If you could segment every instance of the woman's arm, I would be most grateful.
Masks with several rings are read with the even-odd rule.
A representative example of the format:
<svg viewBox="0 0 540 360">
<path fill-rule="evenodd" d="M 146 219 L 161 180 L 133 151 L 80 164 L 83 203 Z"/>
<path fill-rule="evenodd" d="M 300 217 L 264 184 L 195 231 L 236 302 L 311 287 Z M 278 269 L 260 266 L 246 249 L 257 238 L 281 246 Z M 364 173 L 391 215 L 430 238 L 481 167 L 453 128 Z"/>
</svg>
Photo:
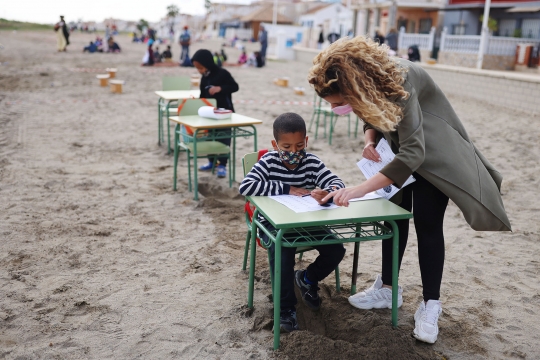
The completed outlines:
<svg viewBox="0 0 540 360">
<path fill-rule="evenodd" d="M 342 189 L 329 193 L 326 197 L 322 199 L 322 203 L 326 202 L 332 198 L 334 203 L 339 206 L 343 206 L 347 207 L 349 204 L 349 200 L 352 199 L 362 197 L 368 193 L 383 188 L 392 184 L 393 182 L 391 179 L 380 173 L 378 173 L 358 186 L 356 186 Z"/>
</svg>

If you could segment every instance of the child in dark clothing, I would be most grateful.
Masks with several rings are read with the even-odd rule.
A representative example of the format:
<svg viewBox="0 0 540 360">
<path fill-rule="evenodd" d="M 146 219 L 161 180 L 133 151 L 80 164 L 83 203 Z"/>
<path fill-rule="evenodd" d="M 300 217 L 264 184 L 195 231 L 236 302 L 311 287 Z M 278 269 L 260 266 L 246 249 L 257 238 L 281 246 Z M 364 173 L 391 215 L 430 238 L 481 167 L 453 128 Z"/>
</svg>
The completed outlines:
<svg viewBox="0 0 540 360">
<path fill-rule="evenodd" d="M 168 45 L 166 50 L 162 53 L 162 56 L 165 61 L 170 61 L 172 58 L 171 47 Z"/>
<path fill-rule="evenodd" d="M 194 54 L 191 60 L 194 65 L 202 76 L 200 83 L 201 98 L 212 98 L 216 99 L 217 107 L 234 111 L 231 94 L 239 90 L 239 86 L 227 70 L 219 67 L 215 64 L 213 56 L 209 50 L 201 49 Z M 226 171 L 227 157 L 218 158 L 219 164 L 217 167 L 217 176 L 221 178 L 227 177 Z M 214 156 L 208 156 L 209 163 L 200 167 L 199 170 L 204 171 L 211 171 L 214 160 Z M 231 137 L 223 139 L 216 140 L 230 147 Z M 223 133 L 232 133 L 230 128 L 219 129 Z"/>
<path fill-rule="evenodd" d="M 266 154 L 258 161 L 242 182 L 239 188 L 240 194 L 247 196 L 292 195 L 301 196 L 309 194 L 323 205 L 323 199 L 329 192 L 346 187 L 344 183 L 326 167 L 322 161 L 314 155 L 306 152 L 308 138 L 306 134 L 306 128 L 305 121 L 298 115 L 294 113 L 286 113 L 277 117 L 273 125 L 275 140 L 272 140 L 273 151 Z M 311 310 L 318 310 L 321 304 L 321 300 L 318 294 L 318 283 L 332 273 L 344 257 L 345 249 L 342 244 L 314 246 L 319 253 L 315 261 L 304 270 L 294 271 L 295 259 L 295 248 L 282 247 L 281 272 L 281 289 L 280 330 L 287 332 L 298 330 L 295 307 L 297 300 L 294 291 L 295 284 L 300 290 L 304 302 Z M 274 244 L 269 247 L 272 271 L 274 271 Z M 274 230 L 267 220 L 262 217 L 261 221 L 269 231 Z M 268 236 L 261 232 L 260 236 L 264 242 L 268 244 Z M 331 238 L 328 232 L 323 230 L 315 235 L 325 235 Z M 286 235 L 283 240 L 288 240 Z"/>
</svg>

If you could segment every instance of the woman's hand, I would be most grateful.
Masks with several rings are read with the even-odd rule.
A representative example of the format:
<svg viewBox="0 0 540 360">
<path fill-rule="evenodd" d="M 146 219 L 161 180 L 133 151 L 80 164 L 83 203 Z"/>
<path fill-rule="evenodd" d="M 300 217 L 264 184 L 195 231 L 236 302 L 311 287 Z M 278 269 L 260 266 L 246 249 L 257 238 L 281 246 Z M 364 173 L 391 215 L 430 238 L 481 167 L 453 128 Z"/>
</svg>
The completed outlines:
<svg viewBox="0 0 540 360">
<path fill-rule="evenodd" d="M 365 146 L 362 153 L 362 156 L 367 159 L 375 162 L 379 162 L 382 160 L 381 159 L 379 154 L 375 148 L 375 142 L 370 142 L 365 145 Z"/>
<path fill-rule="evenodd" d="M 220 92 L 221 91 L 221 87 L 219 86 L 211 86 L 213 87 L 209 88 L 208 93 L 211 95 L 213 95 Z"/>
<path fill-rule="evenodd" d="M 289 195 L 302 196 L 310 193 L 310 191 L 306 189 L 294 187 L 295 186 L 290 186 Z"/>
<path fill-rule="evenodd" d="M 359 198 L 364 196 L 368 193 L 364 188 L 363 184 L 353 187 L 345 188 L 332 192 L 327 195 L 322 199 L 322 203 L 327 202 L 332 197 L 335 205 L 348 207 L 350 199 Z"/>
<path fill-rule="evenodd" d="M 324 190 L 319 189 L 315 189 L 311 191 L 311 195 L 320 205 L 324 204 L 329 200 L 324 201 L 323 199 L 329 194 L 329 192 Z"/>
</svg>

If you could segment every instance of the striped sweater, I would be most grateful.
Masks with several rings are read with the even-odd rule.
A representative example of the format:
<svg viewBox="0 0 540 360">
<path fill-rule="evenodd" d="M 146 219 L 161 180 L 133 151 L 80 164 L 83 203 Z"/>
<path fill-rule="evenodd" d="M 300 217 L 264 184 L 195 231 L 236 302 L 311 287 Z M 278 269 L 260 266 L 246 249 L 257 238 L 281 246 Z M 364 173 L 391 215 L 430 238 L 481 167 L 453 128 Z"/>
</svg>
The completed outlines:
<svg viewBox="0 0 540 360">
<path fill-rule="evenodd" d="M 291 186 L 307 189 L 314 189 L 318 187 L 329 192 L 335 189 L 345 188 L 345 186 L 342 180 L 331 172 L 318 157 L 308 152 L 307 155 L 295 169 L 290 170 L 284 166 L 277 151 L 271 151 L 264 155 L 254 166 L 241 183 L 239 189 L 240 194 L 247 196 L 264 196 L 289 194 Z"/>
</svg>

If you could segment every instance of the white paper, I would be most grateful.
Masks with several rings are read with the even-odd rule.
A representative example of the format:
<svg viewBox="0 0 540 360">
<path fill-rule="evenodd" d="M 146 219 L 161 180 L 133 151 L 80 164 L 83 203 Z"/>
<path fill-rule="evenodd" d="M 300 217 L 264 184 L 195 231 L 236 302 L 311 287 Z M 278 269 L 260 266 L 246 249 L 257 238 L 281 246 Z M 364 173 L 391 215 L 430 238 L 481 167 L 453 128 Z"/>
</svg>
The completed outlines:
<svg viewBox="0 0 540 360">
<path fill-rule="evenodd" d="M 370 192 L 363 197 L 359 198 L 350 199 L 349 202 L 361 201 L 370 200 L 381 198 L 383 197 L 375 192 Z"/>
<path fill-rule="evenodd" d="M 214 111 L 214 107 L 210 106 L 203 106 L 198 109 L 198 115 L 205 118 L 218 119 L 218 120 L 222 119 L 226 119 L 231 117 L 231 113 L 221 114 L 216 114 Z"/>
<path fill-rule="evenodd" d="M 331 209 L 338 208 L 338 206 L 332 203 L 327 206 L 321 206 L 313 197 L 309 196 L 303 197 L 292 195 L 278 195 L 276 196 L 270 196 L 268 197 L 286 206 L 290 209 L 297 213 L 310 212 L 314 211 L 327 210 Z"/>
<path fill-rule="evenodd" d="M 375 162 L 364 158 L 360 160 L 357 164 L 360 169 L 366 178 L 368 179 L 378 173 L 389 163 L 394 159 L 395 155 L 392 151 L 386 139 L 381 139 L 376 147 L 376 149 L 379 154 L 381 158 L 381 162 Z M 376 193 L 382 197 L 389 199 L 395 195 L 399 190 L 398 188 L 392 185 L 390 185 L 382 189 L 377 190 Z M 406 186 L 415 181 L 414 177 L 411 175 L 404 184 L 403 187 Z"/>
</svg>

